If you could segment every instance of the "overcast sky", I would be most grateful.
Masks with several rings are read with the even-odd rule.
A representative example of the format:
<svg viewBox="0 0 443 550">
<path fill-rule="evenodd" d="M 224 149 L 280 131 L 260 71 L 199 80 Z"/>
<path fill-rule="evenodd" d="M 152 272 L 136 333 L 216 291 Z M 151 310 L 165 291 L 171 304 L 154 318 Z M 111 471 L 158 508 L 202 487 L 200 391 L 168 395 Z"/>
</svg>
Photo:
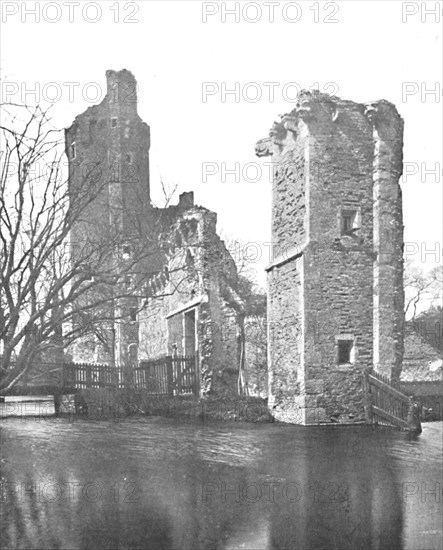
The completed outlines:
<svg viewBox="0 0 443 550">
<path fill-rule="evenodd" d="M 218 212 L 218 230 L 243 242 L 270 242 L 271 188 L 267 169 L 254 153 L 255 141 L 266 136 L 277 115 L 293 110 L 296 87 L 319 89 L 346 99 L 362 102 L 384 98 L 394 103 L 405 121 L 404 157 L 409 175 L 403 179 L 405 242 L 418 243 L 407 248 L 416 261 L 426 260 L 425 268 L 435 264 L 436 256 L 422 254 L 437 246 L 441 258 L 442 198 L 441 162 L 442 80 L 441 14 L 432 12 L 438 2 L 352 1 L 318 3 L 313 1 L 263 3 L 241 2 L 238 22 L 222 10 L 235 8 L 235 2 L 220 3 L 195 1 L 91 2 L 39 2 L 36 9 L 40 21 L 29 11 L 36 2 L 2 2 L 1 54 L 3 87 L 16 102 L 23 93 L 29 102 L 36 102 L 29 90 L 36 87 L 42 102 L 58 95 L 53 112 L 55 122 L 61 127 L 69 126 L 76 115 L 104 97 L 106 69 L 130 69 L 138 80 L 139 115 L 151 126 L 151 184 L 154 200 L 158 195 L 160 174 L 171 186 L 178 184 L 179 191 L 194 190 L 196 202 Z M 240 164 L 240 181 L 228 173 L 222 180 L 222 162 L 228 170 Z M 202 178 L 202 163 L 217 163 L 210 166 L 219 173 Z M 233 90 L 237 82 L 240 98 L 232 94 L 222 97 L 223 86 Z M 261 274 L 268 261 L 267 248 L 257 266 Z M 424 174 L 425 170 L 433 170 L 437 164 L 438 174 Z M 214 93 L 203 98 L 203 87 Z M 271 97 L 269 82 L 276 83 Z M 253 182 L 261 169 L 262 177 Z M 254 102 L 258 91 L 262 97 Z"/>
</svg>

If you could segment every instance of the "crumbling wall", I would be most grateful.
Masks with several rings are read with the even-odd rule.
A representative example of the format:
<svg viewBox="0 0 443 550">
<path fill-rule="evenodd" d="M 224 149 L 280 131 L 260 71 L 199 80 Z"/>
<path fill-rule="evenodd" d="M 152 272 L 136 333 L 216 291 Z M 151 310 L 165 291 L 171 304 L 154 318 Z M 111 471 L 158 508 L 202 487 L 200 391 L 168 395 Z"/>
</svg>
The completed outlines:
<svg viewBox="0 0 443 550">
<path fill-rule="evenodd" d="M 92 106 L 76 117 L 72 125 L 65 132 L 66 153 L 69 161 L 69 187 L 72 194 L 83 188 L 86 182 L 92 189 L 100 190 L 99 196 L 88 208 L 82 217 L 82 223 L 77 223 L 72 234 L 73 242 L 82 244 L 91 238 L 96 239 L 100 237 L 108 239 L 111 231 L 118 229 L 124 233 L 121 237 L 140 236 L 139 229 L 146 219 L 146 215 L 150 207 L 149 178 L 149 164 L 150 130 L 148 125 L 142 121 L 137 112 L 137 84 L 133 75 L 127 70 L 120 71 L 107 71 L 107 94 L 99 105 Z"/>
<path fill-rule="evenodd" d="M 265 317 L 247 316 L 244 321 L 245 327 L 245 355 L 246 371 L 248 379 L 248 383 L 249 395 L 263 398 L 267 398 L 268 394 L 268 374 L 267 351 L 267 325 Z"/>
<path fill-rule="evenodd" d="M 238 388 L 238 380 L 243 328 L 243 305 L 237 293 L 238 281 L 237 269 L 234 262 L 224 243 L 216 233 L 216 214 L 205 216 L 202 221 L 200 237 L 203 243 L 202 252 L 202 281 L 208 297 L 208 304 L 206 308 L 206 322 L 210 323 L 211 340 L 206 342 L 206 357 L 202 366 L 202 375 L 206 381 L 207 393 L 215 393 L 219 395 L 237 394 Z"/>
<path fill-rule="evenodd" d="M 137 86 L 134 76 L 128 70 L 107 72 L 107 93 L 102 102 L 78 116 L 65 134 L 66 148 L 70 170 L 69 190 L 73 198 L 86 182 L 92 192 L 99 190 L 98 195 L 72 230 L 73 260 L 90 241 L 101 251 L 110 248 L 106 266 L 124 268 L 132 265 L 112 291 L 113 302 L 106 313 L 107 323 L 91 323 L 95 333 L 81 339 L 71 350 L 75 361 L 125 364 L 169 354 L 198 354 L 202 394 L 237 392 L 240 339 L 243 321 L 240 300 L 236 295 L 237 273 L 232 259 L 216 232 L 216 214 L 193 204 L 193 193 L 182 193 L 178 204 L 156 209 L 150 203 L 149 161 L 150 130 L 137 113 Z M 86 295 L 83 300 L 95 299 Z"/>
<path fill-rule="evenodd" d="M 148 298 L 145 305 L 138 315 L 139 323 L 139 360 L 144 360 L 157 358 L 168 354 L 168 330 L 167 323 L 168 301 L 166 296 L 158 296 L 160 297 Z"/>
<path fill-rule="evenodd" d="M 374 369 L 397 381 L 400 379 L 404 349 L 404 300 L 403 277 L 403 237 L 402 192 L 399 184 L 403 163 L 403 135 L 404 123 L 393 105 L 385 100 L 366 105 L 366 114 L 372 125 L 374 149 L 373 176 L 374 224 L 374 344 Z"/>
<path fill-rule="evenodd" d="M 271 329 L 278 320 L 283 326 L 269 332 L 269 401 L 277 418 L 303 423 L 319 422 L 324 420 L 361 418 L 363 414 L 361 375 L 364 368 L 374 366 L 394 377 L 401 365 L 402 318 L 403 314 L 401 199 L 398 182 L 401 168 L 402 122 L 394 107 L 386 102 L 364 105 L 319 94 L 301 92 L 295 109 L 272 127 L 269 138 L 257 143 L 258 156 L 272 155 L 274 167 L 272 233 L 274 248 L 277 252 L 268 268 L 268 321 Z M 342 349 L 349 345 L 349 358 L 344 362 Z"/>
<path fill-rule="evenodd" d="M 69 191 L 71 200 L 78 200 L 79 196 L 95 197 L 83 211 L 79 220 L 75 223 L 71 232 L 71 258 L 74 262 L 83 256 L 85 265 L 97 263 L 98 271 L 112 270 L 119 262 L 124 263 L 125 250 L 129 249 L 129 254 L 139 255 L 143 270 L 151 269 L 152 260 L 146 252 L 146 245 L 140 253 L 140 243 L 147 242 L 149 246 L 156 246 L 151 240 L 152 221 L 149 188 L 149 164 L 150 130 L 148 125 L 142 121 L 137 112 L 137 85 L 134 76 L 127 70 L 106 72 L 107 92 L 101 103 L 91 107 L 76 117 L 72 125 L 65 132 L 65 148 L 69 163 Z M 98 329 L 99 335 L 92 333 L 84 337 L 70 349 L 76 361 L 96 361 L 110 363 L 125 363 L 128 358 L 128 346 L 136 341 L 137 331 L 131 326 L 101 322 Z M 101 298 L 96 288 L 76 301 L 76 306 L 96 301 Z M 135 305 L 133 300 L 120 300 L 115 308 L 129 311 Z M 110 303 L 105 316 L 109 319 L 120 316 Z M 75 324 L 85 323 L 79 314 L 74 319 Z M 116 294 L 121 290 L 115 287 Z"/>
<path fill-rule="evenodd" d="M 140 360 L 167 354 L 198 354 L 201 395 L 231 395 L 237 393 L 237 382 L 240 357 L 240 337 L 243 320 L 241 302 L 236 293 L 237 273 L 234 263 L 225 246 L 216 233 L 216 214 L 204 208 L 194 206 L 188 194 L 181 196 L 179 205 L 169 207 L 162 217 L 162 240 L 167 243 L 168 252 L 165 256 L 167 277 L 164 287 L 156 290 L 158 298 L 149 298 L 139 315 L 140 331 Z M 191 312 L 195 319 L 195 341 L 191 338 L 196 350 L 190 352 L 188 336 L 186 332 L 186 315 Z M 154 341 L 152 346 L 147 345 L 149 341 Z"/>
<path fill-rule="evenodd" d="M 305 315 L 306 319 L 305 356 L 307 375 L 307 392 L 318 397 L 317 406 L 326 411 L 325 419 L 338 414 L 358 416 L 362 409 L 361 370 L 372 365 L 373 355 L 372 306 L 373 284 L 372 280 L 373 246 L 372 235 L 373 231 L 372 170 L 373 154 L 372 131 L 358 104 L 335 100 L 333 114 L 322 101 L 314 102 L 308 122 L 311 138 L 309 144 L 310 173 L 309 198 L 311 214 L 309 224 L 310 244 L 305 263 Z M 353 360 L 345 365 L 338 364 L 338 340 L 341 336 L 353 339 Z M 356 228 L 348 234 L 342 234 L 341 217 L 343 210 L 356 211 Z"/>
<path fill-rule="evenodd" d="M 268 349 L 269 391 L 268 402 L 271 410 L 283 410 L 285 418 L 296 413 L 295 408 L 294 396 L 300 394 L 300 386 L 304 378 L 301 359 L 303 352 L 302 329 L 302 264 L 299 259 L 282 265 L 275 269 L 271 269 L 268 274 Z"/>
</svg>

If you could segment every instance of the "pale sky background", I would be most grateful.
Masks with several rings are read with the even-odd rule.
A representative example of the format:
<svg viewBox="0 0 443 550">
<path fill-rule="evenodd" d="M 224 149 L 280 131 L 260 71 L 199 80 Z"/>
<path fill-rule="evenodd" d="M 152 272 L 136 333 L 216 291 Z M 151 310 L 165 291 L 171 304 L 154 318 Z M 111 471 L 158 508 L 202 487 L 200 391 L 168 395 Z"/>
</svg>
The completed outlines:
<svg viewBox="0 0 443 550">
<path fill-rule="evenodd" d="M 97 2 L 102 12 L 96 23 L 87 22 L 82 15 L 85 1 L 75 8 L 74 21 L 70 24 L 68 6 L 59 1 L 61 20 L 54 23 L 44 21 L 44 14 L 53 19 L 57 17 L 56 8 L 39 3 L 40 22 L 23 12 L 23 2 L 7 2 L 2 0 L 1 51 L 3 90 L 6 83 L 16 83 L 20 90 L 8 98 L 19 102 L 21 93 L 38 86 L 41 91 L 50 82 L 56 82 L 61 94 L 53 109 L 54 122 L 61 127 L 69 127 L 75 116 L 101 99 L 106 91 L 105 70 L 128 68 L 139 81 L 138 112 L 151 128 L 151 188 L 154 199 L 159 196 L 159 176 L 172 186 L 178 183 L 178 191 L 194 190 L 196 203 L 218 212 L 218 230 L 243 242 L 255 242 L 263 247 L 263 257 L 255 264 L 261 281 L 269 257 L 263 243 L 270 241 L 271 191 L 267 169 L 254 153 L 255 142 L 265 136 L 278 115 L 293 110 L 294 104 L 284 100 L 281 88 L 292 81 L 304 88 L 317 87 L 322 91 L 334 89 L 339 97 L 360 102 L 383 99 L 393 102 L 405 121 L 404 161 L 432 169 L 439 162 L 439 175 L 427 175 L 423 183 L 421 169 L 403 182 L 405 241 L 416 243 L 408 248 L 415 260 L 426 268 L 431 267 L 441 258 L 442 224 L 442 73 L 441 14 L 428 14 L 425 23 L 421 21 L 421 3 L 408 2 L 408 11 L 419 10 L 402 22 L 403 1 L 349 1 L 317 3 L 320 22 L 314 23 L 316 2 L 300 0 L 301 17 L 297 23 L 285 22 L 282 12 L 288 2 L 276 2 L 274 23 L 269 22 L 268 9 L 262 4 L 262 18 L 255 24 L 241 17 L 239 24 L 229 15 L 223 23 L 220 11 L 202 23 L 202 1 L 166 1 L 118 2 L 119 22 L 114 22 L 117 12 L 117 1 Z M 257 183 L 236 182 L 231 174 L 223 183 L 220 173 L 202 182 L 202 163 L 225 163 L 228 168 L 253 162 L 262 167 L 263 177 Z M 228 95 L 224 104 L 219 93 L 202 100 L 202 85 L 206 81 L 231 88 L 239 81 L 241 90 L 249 81 L 259 84 L 263 92 L 262 99 L 254 103 Z M 278 82 L 273 102 L 263 82 Z M 402 98 L 403 82 L 410 82 L 410 88 L 418 92 Z M 438 86 L 438 94 L 422 98 L 420 93 Z M 66 82 L 79 83 L 70 99 Z M 337 24 L 322 21 L 333 11 Z M 85 12 L 91 20 L 97 12 L 93 5 Z M 46 87 L 46 97 L 56 94 L 56 87 Z M 252 5 L 245 18 L 255 18 L 256 10 Z M 422 254 L 437 246 L 439 256 Z M 98 86 L 103 94 L 97 101 L 92 100 Z M 431 1 L 424 4 L 431 9 L 443 4 Z M 133 18 L 137 23 L 123 23 L 123 17 Z M 288 9 L 288 17 L 295 18 L 295 9 Z M 36 2 L 28 0 L 25 5 L 31 9 Z M 7 16 L 4 9 L 18 13 Z M 292 98 L 295 88 L 287 89 Z M 26 99 L 36 102 L 31 93 Z M 82 96 L 89 91 L 91 100 Z"/>
</svg>

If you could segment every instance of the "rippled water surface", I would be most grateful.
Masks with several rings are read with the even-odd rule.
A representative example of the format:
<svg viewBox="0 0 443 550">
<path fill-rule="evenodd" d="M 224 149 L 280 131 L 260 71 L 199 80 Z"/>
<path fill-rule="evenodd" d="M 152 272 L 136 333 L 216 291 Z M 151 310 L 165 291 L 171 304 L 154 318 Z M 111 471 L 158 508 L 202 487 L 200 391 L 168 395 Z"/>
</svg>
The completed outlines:
<svg viewBox="0 0 443 550">
<path fill-rule="evenodd" d="M 11 419 L 1 422 L 2 483 L 1 548 L 51 549 L 261 549 L 418 549 L 440 549 L 442 545 L 442 423 L 425 423 L 422 435 L 413 440 L 402 432 L 364 427 L 308 428 L 267 424 L 187 423 L 160 417 L 120 422 L 70 422 L 64 419 L 30 420 Z"/>
</svg>

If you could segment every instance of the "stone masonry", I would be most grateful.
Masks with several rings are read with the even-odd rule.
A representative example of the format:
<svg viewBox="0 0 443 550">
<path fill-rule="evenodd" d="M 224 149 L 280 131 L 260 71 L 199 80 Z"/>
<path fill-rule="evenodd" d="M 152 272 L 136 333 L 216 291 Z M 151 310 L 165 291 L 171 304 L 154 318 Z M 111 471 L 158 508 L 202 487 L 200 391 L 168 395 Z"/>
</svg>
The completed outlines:
<svg viewBox="0 0 443 550">
<path fill-rule="evenodd" d="M 90 108 L 77 117 L 66 133 L 66 149 L 70 171 L 70 193 L 76 193 L 81 187 L 84 177 L 94 171 L 103 188 L 71 232 L 73 255 L 89 242 L 110 244 L 116 238 L 115 253 L 105 261 L 121 263 L 141 250 L 151 252 L 138 261 L 135 271 L 145 280 L 144 291 L 115 301 L 109 312 L 109 318 L 119 319 L 100 327 L 101 337 L 89 336 L 81 339 L 72 349 L 73 361 L 126 365 L 167 355 L 196 355 L 198 364 L 200 394 L 235 394 L 240 365 L 243 305 L 236 293 L 238 277 L 234 261 L 216 232 L 216 213 L 194 204 L 193 193 L 182 193 L 178 204 L 159 209 L 153 206 L 150 199 L 149 158 L 150 130 L 137 113 L 137 85 L 134 76 L 127 70 L 107 72 L 107 94 L 101 103 Z"/>
<path fill-rule="evenodd" d="M 259 141 L 256 146 L 257 156 L 272 156 L 273 168 L 272 239 L 274 257 L 268 268 L 268 327 L 269 405 L 276 419 L 303 424 L 331 421 L 358 420 L 364 418 L 361 374 L 369 366 L 394 379 L 399 380 L 403 353 L 403 239 L 402 198 L 399 183 L 402 167 L 403 121 L 392 104 L 384 100 L 366 104 L 360 104 L 327 95 L 302 91 L 294 110 L 273 125 L 268 138 Z"/>
<path fill-rule="evenodd" d="M 171 246 L 166 266 L 169 276 L 154 277 L 151 284 L 156 287 L 152 293 L 154 297 L 147 299 L 139 316 L 141 338 L 139 356 L 141 360 L 151 359 L 162 355 L 197 355 L 200 374 L 200 395 L 212 394 L 227 395 L 237 393 L 237 380 L 239 371 L 243 317 L 243 304 L 236 292 L 238 276 L 234 261 L 216 232 L 216 214 L 202 207 L 193 205 L 191 192 L 182 196 L 179 205 L 164 210 L 162 224 L 166 231 L 164 236 Z M 181 204 L 186 200 L 187 209 Z"/>
</svg>

